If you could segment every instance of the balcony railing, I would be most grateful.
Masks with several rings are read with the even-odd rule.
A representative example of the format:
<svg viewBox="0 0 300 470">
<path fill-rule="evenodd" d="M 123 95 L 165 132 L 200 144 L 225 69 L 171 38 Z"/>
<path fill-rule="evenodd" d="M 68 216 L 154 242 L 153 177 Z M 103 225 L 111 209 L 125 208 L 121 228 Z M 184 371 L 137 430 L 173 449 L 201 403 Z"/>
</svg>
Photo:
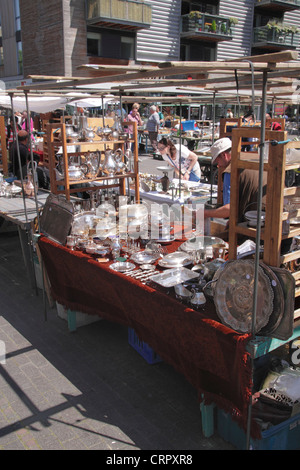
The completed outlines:
<svg viewBox="0 0 300 470">
<path fill-rule="evenodd" d="M 300 0 L 255 0 L 255 7 L 260 8 L 258 7 L 265 8 L 269 8 L 282 11 L 288 11 L 295 10 L 300 8 Z"/>
<path fill-rule="evenodd" d="M 232 39 L 233 31 L 233 24 L 230 18 L 221 16 L 202 13 L 198 13 L 198 16 L 191 16 L 190 14 L 182 15 L 181 20 L 181 37 L 191 38 L 196 39 L 204 39 L 212 41 L 217 41 L 228 40 Z"/>
<path fill-rule="evenodd" d="M 86 16 L 88 24 L 101 24 L 105 23 L 128 26 L 137 29 L 150 26 L 152 21 L 152 8 L 150 4 L 135 0 L 86 0 Z"/>
<path fill-rule="evenodd" d="M 282 30 L 281 31 L 275 28 L 269 28 L 268 26 L 259 27 L 253 28 L 253 47 L 276 47 L 284 49 L 287 48 L 296 48 L 299 42 L 299 34 L 295 32 L 289 32 Z"/>
</svg>

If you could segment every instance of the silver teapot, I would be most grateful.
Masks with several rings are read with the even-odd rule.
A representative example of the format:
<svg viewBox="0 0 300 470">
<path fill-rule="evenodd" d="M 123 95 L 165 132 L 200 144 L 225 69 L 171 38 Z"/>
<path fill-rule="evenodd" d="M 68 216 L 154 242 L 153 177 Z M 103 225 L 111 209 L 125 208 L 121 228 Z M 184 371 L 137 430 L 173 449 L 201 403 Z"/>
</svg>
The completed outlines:
<svg viewBox="0 0 300 470">
<path fill-rule="evenodd" d="M 89 128 L 85 128 L 81 130 L 80 134 L 80 138 L 83 140 L 92 142 L 95 136 L 94 130 Z"/>
<path fill-rule="evenodd" d="M 191 305 L 195 308 L 198 308 L 206 303 L 206 298 L 202 290 L 201 291 L 197 291 L 194 289 L 192 289 L 192 298 L 191 296 L 190 301 Z"/>
<path fill-rule="evenodd" d="M 113 176 L 117 168 L 115 159 L 114 158 L 114 154 L 112 150 L 109 149 L 105 151 L 105 158 L 103 168 L 104 172 L 105 171 L 110 175 L 108 176 Z"/>
<path fill-rule="evenodd" d="M 109 140 L 108 138 L 112 133 L 112 129 L 107 126 L 102 129 L 103 140 Z"/>
<path fill-rule="evenodd" d="M 80 166 L 74 165 L 69 166 L 68 171 L 69 178 L 75 180 L 73 179 L 78 180 L 84 178 L 87 173 L 88 169 L 87 168 L 84 164 Z"/>
</svg>

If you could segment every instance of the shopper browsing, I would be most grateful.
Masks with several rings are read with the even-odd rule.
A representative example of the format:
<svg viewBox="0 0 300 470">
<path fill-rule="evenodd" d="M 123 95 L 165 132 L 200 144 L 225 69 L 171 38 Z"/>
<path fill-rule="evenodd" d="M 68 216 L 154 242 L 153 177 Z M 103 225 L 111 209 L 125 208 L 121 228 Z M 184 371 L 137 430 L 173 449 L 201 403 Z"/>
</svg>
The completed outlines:
<svg viewBox="0 0 300 470">
<path fill-rule="evenodd" d="M 200 167 L 197 155 L 193 152 L 189 150 L 186 146 L 178 144 L 174 144 L 170 139 L 162 138 L 158 143 L 158 150 L 164 159 L 169 165 L 173 166 L 176 174 L 179 177 L 181 169 L 181 176 L 183 180 L 190 181 L 200 181 L 201 173 Z"/>
</svg>

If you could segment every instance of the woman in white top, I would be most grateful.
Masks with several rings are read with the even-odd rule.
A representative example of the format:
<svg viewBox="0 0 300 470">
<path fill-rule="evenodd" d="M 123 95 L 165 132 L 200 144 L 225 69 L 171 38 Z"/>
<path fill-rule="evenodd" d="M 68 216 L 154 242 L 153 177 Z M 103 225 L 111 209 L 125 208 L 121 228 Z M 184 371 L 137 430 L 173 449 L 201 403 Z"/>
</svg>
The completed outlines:
<svg viewBox="0 0 300 470">
<path fill-rule="evenodd" d="M 179 172 L 181 168 L 182 180 L 193 181 L 199 182 L 201 175 L 200 165 L 199 164 L 197 155 L 193 152 L 189 150 L 186 146 L 178 144 L 174 144 L 170 139 L 162 138 L 158 143 L 158 150 L 166 162 L 173 166 L 176 174 L 179 178 Z M 179 159 L 180 155 L 182 157 Z"/>
</svg>

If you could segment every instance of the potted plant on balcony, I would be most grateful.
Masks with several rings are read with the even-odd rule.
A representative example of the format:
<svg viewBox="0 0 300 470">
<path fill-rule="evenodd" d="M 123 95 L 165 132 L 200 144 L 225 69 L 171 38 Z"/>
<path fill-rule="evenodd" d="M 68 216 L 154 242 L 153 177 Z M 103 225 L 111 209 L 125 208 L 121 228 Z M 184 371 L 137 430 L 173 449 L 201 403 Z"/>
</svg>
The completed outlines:
<svg viewBox="0 0 300 470">
<path fill-rule="evenodd" d="M 199 11 L 190 11 L 189 16 L 189 17 L 194 24 L 194 27 L 197 28 L 197 27 L 201 26 L 202 22 L 202 13 Z M 201 28 L 198 29 L 201 30 Z"/>
<path fill-rule="evenodd" d="M 229 20 L 229 29 L 231 36 L 232 34 L 232 29 L 237 23 L 238 25 L 238 19 L 234 17 L 230 17 Z"/>
<path fill-rule="evenodd" d="M 268 30 L 272 32 L 272 35 L 274 32 L 274 36 L 272 36 L 273 41 L 274 40 L 278 39 L 278 41 L 283 42 L 285 41 L 287 35 L 291 34 L 292 35 L 298 32 L 298 28 L 296 26 L 288 25 L 278 22 L 275 20 L 271 20 L 266 25 Z"/>
<path fill-rule="evenodd" d="M 211 26 L 210 25 L 210 30 L 212 33 L 216 33 L 217 29 L 217 25 L 215 20 L 213 20 Z"/>
<path fill-rule="evenodd" d="M 222 22 L 221 27 L 221 34 L 225 34 L 223 35 L 227 34 L 227 32 L 226 23 Z"/>
</svg>

